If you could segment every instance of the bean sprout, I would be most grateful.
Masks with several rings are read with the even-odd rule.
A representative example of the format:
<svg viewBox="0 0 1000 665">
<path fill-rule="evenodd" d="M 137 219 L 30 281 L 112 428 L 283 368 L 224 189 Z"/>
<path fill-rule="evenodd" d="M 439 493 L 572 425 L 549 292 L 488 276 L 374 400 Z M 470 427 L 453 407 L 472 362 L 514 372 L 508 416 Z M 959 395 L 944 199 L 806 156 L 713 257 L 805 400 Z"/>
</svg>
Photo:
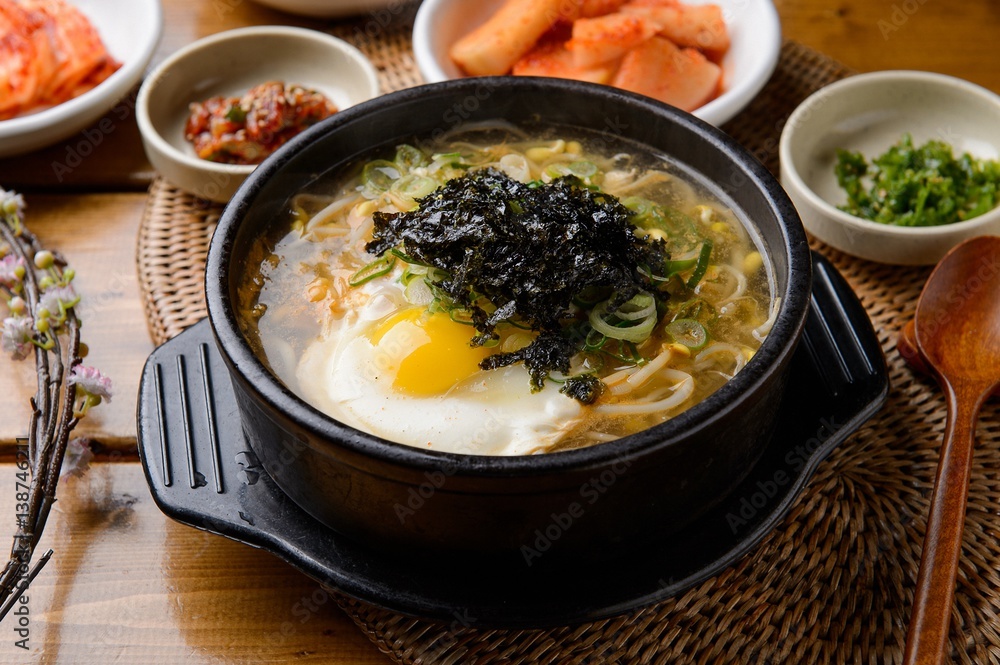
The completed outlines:
<svg viewBox="0 0 1000 665">
<path fill-rule="evenodd" d="M 781 301 L 781 297 L 775 297 L 772 303 L 770 313 L 768 319 L 760 326 L 754 329 L 751 334 L 758 342 L 763 342 L 765 337 L 769 334 L 774 324 L 780 309 Z"/>
<path fill-rule="evenodd" d="M 735 278 L 736 282 L 736 286 L 732 293 L 724 299 L 720 306 L 720 309 L 730 303 L 743 297 L 747 291 L 748 281 L 746 275 L 741 271 L 730 265 L 724 264 L 719 264 L 718 268 L 727 272 Z M 696 293 L 700 294 L 700 290 L 704 284 L 703 281 L 696 289 Z"/>
</svg>

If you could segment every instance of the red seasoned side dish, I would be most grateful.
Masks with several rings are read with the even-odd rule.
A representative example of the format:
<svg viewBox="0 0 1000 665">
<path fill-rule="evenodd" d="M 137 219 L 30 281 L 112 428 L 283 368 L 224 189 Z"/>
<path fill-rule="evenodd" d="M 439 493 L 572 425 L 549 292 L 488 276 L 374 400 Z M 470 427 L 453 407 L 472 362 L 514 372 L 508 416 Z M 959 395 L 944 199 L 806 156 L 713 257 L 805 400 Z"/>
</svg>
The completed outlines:
<svg viewBox="0 0 1000 665">
<path fill-rule="evenodd" d="M 496 13 L 484 24 L 455 43 L 449 55 L 466 74 L 475 76 L 508 74 L 568 78 L 610 85 L 646 95 L 691 112 L 720 94 L 722 79 L 721 60 L 731 44 L 720 7 L 716 5 L 687 5 L 677 0 L 505 0 Z"/>
<path fill-rule="evenodd" d="M 0 0 L 0 121 L 62 103 L 95 87 L 112 75 L 121 66 L 108 53 L 97 31 L 79 10 L 63 0 Z"/>
<path fill-rule="evenodd" d="M 258 164 L 294 136 L 310 126 L 337 112 L 336 106 L 322 94 L 295 84 L 272 81 L 254 87 L 241 97 L 214 97 L 204 102 L 191 104 L 190 115 L 185 128 L 185 138 L 192 143 L 199 158 L 217 162 L 235 164 Z"/>
</svg>

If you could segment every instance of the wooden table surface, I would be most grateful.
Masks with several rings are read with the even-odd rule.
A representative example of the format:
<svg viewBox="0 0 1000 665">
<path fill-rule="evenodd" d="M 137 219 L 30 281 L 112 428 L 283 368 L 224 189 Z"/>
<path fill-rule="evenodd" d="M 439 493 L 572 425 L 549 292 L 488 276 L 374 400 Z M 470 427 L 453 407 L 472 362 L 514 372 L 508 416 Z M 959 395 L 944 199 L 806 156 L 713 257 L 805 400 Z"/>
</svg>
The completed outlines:
<svg viewBox="0 0 1000 665">
<path fill-rule="evenodd" d="M 152 169 L 144 158 L 132 114 L 126 111 L 84 161 L 67 173 L 55 165 L 68 164 L 84 139 L 80 136 L 31 155 L 0 161 L 0 186 L 25 191 L 30 205 L 28 223 L 46 245 L 62 251 L 76 269 L 84 303 L 80 310 L 91 361 L 115 380 L 115 399 L 91 413 L 76 432 L 100 443 L 105 453 L 86 475 L 60 484 L 59 499 L 40 546 L 54 548 L 55 556 L 31 588 L 29 651 L 16 648 L 12 623 L 0 625 L 0 663 L 171 663 L 198 664 L 307 662 L 360 665 L 389 662 L 312 581 L 270 555 L 172 522 L 154 506 L 134 451 L 136 394 L 141 367 L 152 348 L 139 295 L 135 261 L 136 237 Z M 923 0 L 865 1 L 777 0 L 784 34 L 862 71 L 898 68 L 931 70 L 959 76 L 1000 92 L 997 39 L 1000 34 L 1000 3 L 990 0 L 948 3 Z M 322 28 L 330 24 L 280 14 L 243 0 L 163 0 L 166 28 L 154 62 L 196 39 L 229 28 L 260 24 L 288 24 Z M 14 484 L 13 443 L 26 425 L 33 375 L 31 365 L 2 360 L 0 368 L 0 510 L 0 524 L 13 525 Z"/>
</svg>

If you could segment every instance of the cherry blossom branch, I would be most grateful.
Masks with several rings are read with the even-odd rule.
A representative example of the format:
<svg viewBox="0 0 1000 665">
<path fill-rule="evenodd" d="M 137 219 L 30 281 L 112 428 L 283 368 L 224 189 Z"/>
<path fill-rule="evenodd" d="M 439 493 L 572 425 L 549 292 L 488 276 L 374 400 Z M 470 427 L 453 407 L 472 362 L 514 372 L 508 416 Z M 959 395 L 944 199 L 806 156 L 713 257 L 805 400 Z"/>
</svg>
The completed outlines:
<svg viewBox="0 0 1000 665">
<path fill-rule="evenodd" d="M 110 380 L 97 370 L 81 364 L 88 351 L 80 339 L 80 321 L 76 312 L 80 299 L 71 285 L 75 274 L 62 257 L 41 247 L 39 241 L 24 225 L 24 201 L 21 195 L 0 188 L 0 311 L 6 310 L 0 329 L 0 348 L 17 361 L 34 354 L 37 378 L 36 393 L 30 400 L 31 412 L 27 434 L 27 451 L 16 460 L 17 487 L 15 508 L 16 526 L 10 558 L 0 574 L 0 622 L 53 554 L 50 549 L 32 567 L 32 559 L 48 518 L 69 449 L 74 460 L 86 462 L 91 454 L 84 444 L 70 438 L 72 431 L 89 409 L 112 397 Z"/>
</svg>

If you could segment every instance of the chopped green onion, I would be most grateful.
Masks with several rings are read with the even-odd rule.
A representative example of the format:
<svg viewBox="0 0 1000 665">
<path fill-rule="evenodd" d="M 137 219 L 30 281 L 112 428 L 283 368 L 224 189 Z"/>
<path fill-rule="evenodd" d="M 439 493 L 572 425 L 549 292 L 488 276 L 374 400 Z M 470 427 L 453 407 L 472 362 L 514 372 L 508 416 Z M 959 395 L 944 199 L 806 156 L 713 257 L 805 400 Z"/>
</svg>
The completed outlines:
<svg viewBox="0 0 1000 665">
<path fill-rule="evenodd" d="M 447 166 L 454 167 L 468 167 L 461 153 L 455 152 L 451 153 L 440 153 L 432 156 L 432 161 L 427 167 L 427 172 L 432 174 L 437 172 L 442 168 Z"/>
<path fill-rule="evenodd" d="M 366 164 L 363 169 L 361 178 L 365 195 L 371 198 L 375 198 L 382 193 L 389 190 L 393 182 L 401 177 L 400 169 L 394 163 L 386 160 L 375 160 Z"/>
<path fill-rule="evenodd" d="M 598 168 L 594 163 L 587 161 L 577 161 L 568 165 L 567 170 L 568 168 L 569 173 L 578 177 L 583 178 L 589 177 L 594 175 L 598 172 Z"/>
<path fill-rule="evenodd" d="M 349 279 L 349 285 L 353 287 L 363 284 L 373 279 L 384 275 L 391 271 L 396 261 L 396 257 L 392 253 L 388 252 L 387 253 L 363 267 L 353 274 Z"/>
<path fill-rule="evenodd" d="M 634 321 L 646 318 L 656 313 L 656 302 L 652 295 L 645 293 L 639 293 L 614 311 L 614 315 L 623 320 L 630 321 Z"/>
<path fill-rule="evenodd" d="M 390 252 L 395 256 L 406 263 L 417 266 L 426 267 L 429 275 L 432 268 L 421 263 L 414 258 L 410 256 L 400 249 L 396 248 L 391 248 Z"/>
<path fill-rule="evenodd" d="M 592 328 L 591 329 L 585 338 L 584 347 L 585 349 L 594 351 L 601 350 L 607 341 L 607 336 Z"/>
<path fill-rule="evenodd" d="M 700 253 L 697 255 L 670 260 L 665 263 L 664 268 L 666 274 L 670 276 L 680 273 L 695 267 L 697 265 Z"/>
<path fill-rule="evenodd" d="M 627 342 L 642 342 L 648 339 L 655 326 L 657 319 L 655 301 L 651 305 L 647 300 L 652 301 L 652 296 L 645 293 L 640 293 L 619 307 L 619 311 L 608 313 L 609 301 L 604 301 L 593 308 L 589 314 L 589 321 L 594 330 L 610 338 L 621 340 Z M 642 318 L 630 319 L 624 317 L 636 315 L 641 312 Z"/>
<path fill-rule="evenodd" d="M 642 357 L 634 343 L 630 341 L 623 341 L 620 345 L 623 351 L 627 351 L 629 355 L 625 357 L 624 353 L 616 357 L 635 365 L 645 365 L 647 360 Z"/>
<path fill-rule="evenodd" d="M 568 166 L 562 163 L 556 163 L 548 165 L 544 170 L 545 175 L 552 179 L 558 178 L 572 174 Z"/>
<path fill-rule="evenodd" d="M 461 308 L 454 308 L 449 311 L 450 317 L 454 322 L 465 325 L 473 325 L 472 311 Z"/>
<path fill-rule="evenodd" d="M 425 279 L 413 278 L 406 285 L 404 291 L 404 298 L 411 304 L 420 306 L 429 305 L 434 299 L 434 295 L 427 283 Z"/>
<path fill-rule="evenodd" d="M 424 279 L 427 274 L 427 268 L 423 266 L 410 264 L 405 267 L 400 277 L 400 282 L 405 286 L 410 284 L 410 282 L 416 279 Z"/>
<path fill-rule="evenodd" d="M 708 268 L 711 254 L 713 248 L 713 244 L 711 240 L 707 239 L 702 246 L 695 270 L 687 282 L 688 289 L 694 289 L 702 279 L 706 273 Z"/>
<path fill-rule="evenodd" d="M 409 171 L 414 168 L 424 166 L 428 164 L 427 156 L 420 150 L 408 144 L 402 144 L 397 147 L 395 159 L 395 164 L 404 171 Z"/>
<path fill-rule="evenodd" d="M 432 313 L 436 313 L 440 312 L 449 313 L 450 309 L 440 298 L 436 297 L 427 305 L 427 310 Z M 432 287 L 432 294 L 434 291 Z"/>
<path fill-rule="evenodd" d="M 678 319 L 671 322 L 665 326 L 665 330 L 675 342 L 682 344 L 692 350 L 698 350 L 704 347 L 708 340 L 708 333 L 704 326 L 696 320 L 690 319 Z"/>
<path fill-rule="evenodd" d="M 636 214 L 636 217 L 643 218 L 651 213 L 655 205 L 648 199 L 636 196 L 631 196 L 620 200 L 622 201 L 620 202 L 627 208 Z"/>
<path fill-rule="evenodd" d="M 406 175 L 393 182 L 390 188 L 391 192 L 396 193 L 407 199 L 414 200 L 422 198 L 433 192 L 438 186 L 434 180 L 426 177 L 411 175 Z"/>
</svg>

